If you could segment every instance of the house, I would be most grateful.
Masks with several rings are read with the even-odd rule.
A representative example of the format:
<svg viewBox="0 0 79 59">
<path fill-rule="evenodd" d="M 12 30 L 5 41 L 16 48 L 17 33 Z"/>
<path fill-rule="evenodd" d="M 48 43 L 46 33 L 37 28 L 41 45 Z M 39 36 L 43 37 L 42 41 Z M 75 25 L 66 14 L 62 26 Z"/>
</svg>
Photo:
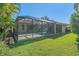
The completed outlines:
<svg viewBox="0 0 79 59">
<path fill-rule="evenodd" d="M 21 40 L 22 35 L 23 37 L 24 35 L 23 39 L 29 38 L 33 38 L 37 37 L 48 36 L 60 33 L 65 33 L 66 31 L 66 26 L 67 24 L 62 23 L 54 21 L 55 20 L 46 19 L 42 17 L 43 18 L 38 18 L 30 16 L 18 16 L 16 19 L 17 29 L 17 33 L 19 36 Z M 24 37 L 25 37 L 26 38 L 24 38 Z"/>
</svg>

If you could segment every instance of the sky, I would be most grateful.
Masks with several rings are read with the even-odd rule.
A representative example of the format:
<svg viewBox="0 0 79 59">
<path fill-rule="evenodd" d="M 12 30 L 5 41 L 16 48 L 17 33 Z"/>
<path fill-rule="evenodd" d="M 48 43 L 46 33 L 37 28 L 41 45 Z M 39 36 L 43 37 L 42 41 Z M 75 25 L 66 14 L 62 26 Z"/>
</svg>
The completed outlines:
<svg viewBox="0 0 79 59">
<path fill-rule="evenodd" d="M 73 9 L 73 4 L 69 3 L 48 3 L 50 4 L 46 3 L 22 3 L 21 6 L 21 10 L 19 16 L 29 16 L 40 17 L 47 16 L 52 20 L 54 20 L 58 22 L 65 23 L 69 23 L 70 21 L 70 17 L 74 10 Z"/>
</svg>

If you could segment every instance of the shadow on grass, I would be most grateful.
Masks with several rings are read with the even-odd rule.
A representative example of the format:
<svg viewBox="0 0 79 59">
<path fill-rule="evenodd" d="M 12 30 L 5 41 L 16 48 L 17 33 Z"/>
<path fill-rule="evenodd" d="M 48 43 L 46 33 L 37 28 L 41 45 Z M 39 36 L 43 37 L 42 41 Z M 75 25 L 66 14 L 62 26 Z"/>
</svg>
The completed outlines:
<svg viewBox="0 0 79 59">
<path fill-rule="evenodd" d="M 63 36 L 69 33 L 61 34 L 63 33 L 59 34 L 58 34 L 50 36 L 42 37 L 31 39 L 24 40 L 20 40 L 16 43 L 9 46 L 10 48 L 14 48 L 20 46 L 25 45 L 39 41 L 47 39 L 51 39 L 49 38 L 54 39 L 55 39 Z"/>
</svg>

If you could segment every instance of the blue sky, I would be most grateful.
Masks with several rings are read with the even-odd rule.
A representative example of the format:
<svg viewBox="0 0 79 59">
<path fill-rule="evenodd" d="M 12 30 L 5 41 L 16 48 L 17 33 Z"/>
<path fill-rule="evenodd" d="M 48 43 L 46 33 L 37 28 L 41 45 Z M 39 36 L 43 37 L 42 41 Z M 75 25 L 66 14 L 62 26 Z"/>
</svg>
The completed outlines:
<svg viewBox="0 0 79 59">
<path fill-rule="evenodd" d="M 24 4 L 25 3 L 21 4 L 21 10 L 19 15 L 24 16 L 31 16 L 38 17 L 47 16 L 52 20 L 59 21 L 57 22 L 69 23 L 70 20 L 70 16 L 73 12 L 73 4 L 65 3 L 61 4 L 63 3 L 48 3 L 50 4 L 46 3 L 28 3 Z"/>
</svg>

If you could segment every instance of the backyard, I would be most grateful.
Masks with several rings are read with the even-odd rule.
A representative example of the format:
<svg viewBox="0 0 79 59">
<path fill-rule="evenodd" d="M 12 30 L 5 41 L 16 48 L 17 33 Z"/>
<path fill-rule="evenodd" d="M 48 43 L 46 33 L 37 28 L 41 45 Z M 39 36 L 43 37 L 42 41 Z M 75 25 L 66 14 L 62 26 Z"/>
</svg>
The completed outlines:
<svg viewBox="0 0 79 59">
<path fill-rule="evenodd" d="M 11 45 L 11 48 L 8 48 L 5 54 L 3 53 L 2 55 L 21 55 L 25 56 L 23 55 L 28 56 L 39 56 L 37 55 L 42 56 L 70 56 L 79 55 L 79 50 L 77 48 L 75 42 L 76 44 L 75 39 L 76 41 L 76 35 L 72 33 L 67 33 L 69 34 L 63 34 L 59 35 L 61 34 L 53 36 L 44 38 L 32 39 L 20 41 L 17 43 L 13 45 Z"/>
</svg>

